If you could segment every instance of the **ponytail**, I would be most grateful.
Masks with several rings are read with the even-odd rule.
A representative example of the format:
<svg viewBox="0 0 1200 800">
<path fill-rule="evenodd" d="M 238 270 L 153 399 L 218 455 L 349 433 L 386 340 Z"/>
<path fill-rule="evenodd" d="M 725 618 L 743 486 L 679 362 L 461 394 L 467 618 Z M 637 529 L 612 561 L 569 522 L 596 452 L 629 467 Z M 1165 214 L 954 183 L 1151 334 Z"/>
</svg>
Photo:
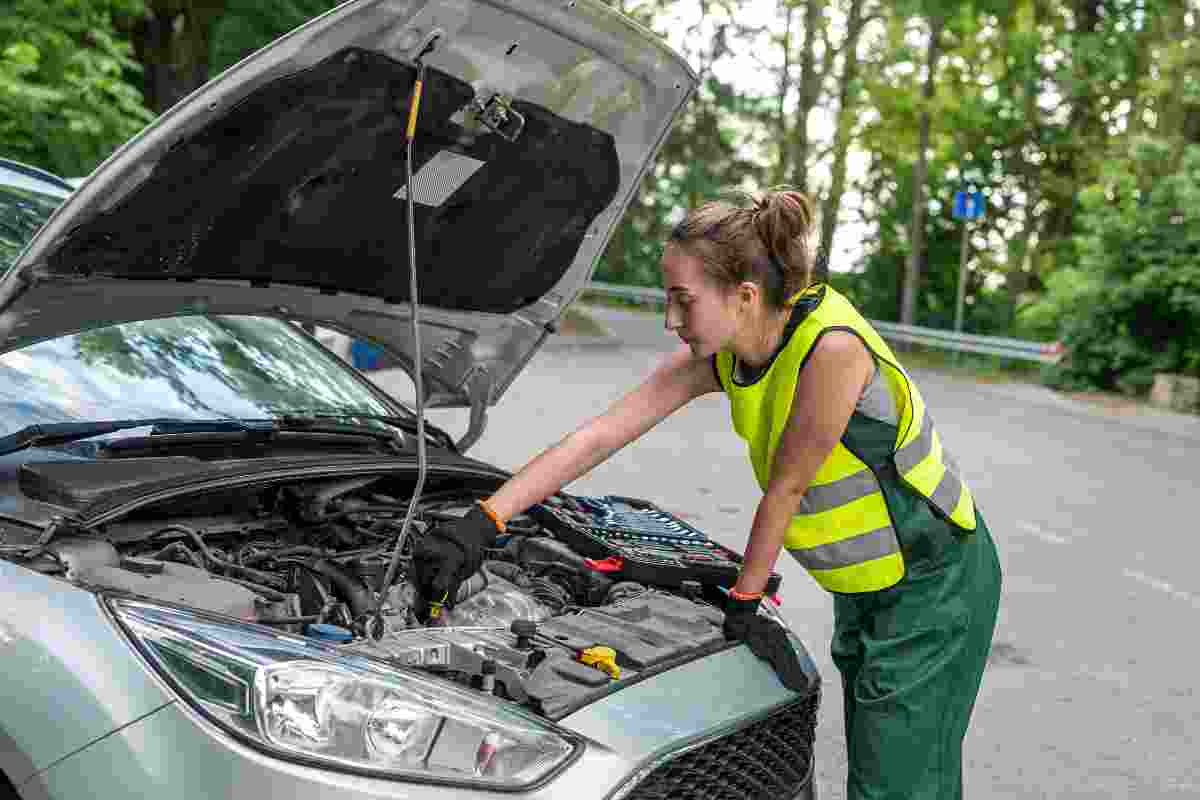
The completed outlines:
<svg viewBox="0 0 1200 800">
<path fill-rule="evenodd" d="M 667 242 L 683 247 L 701 259 L 706 273 L 718 286 L 731 288 L 745 281 L 752 281 L 763 287 L 766 303 L 770 308 L 781 309 L 793 295 L 809 287 L 813 278 L 814 261 L 810 244 L 814 222 L 814 205 L 804 193 L 782 188 L 758 194 L 738 194 L 731 200 L 710 201 L 689 212 L 670 234 Z"/>
</svg>

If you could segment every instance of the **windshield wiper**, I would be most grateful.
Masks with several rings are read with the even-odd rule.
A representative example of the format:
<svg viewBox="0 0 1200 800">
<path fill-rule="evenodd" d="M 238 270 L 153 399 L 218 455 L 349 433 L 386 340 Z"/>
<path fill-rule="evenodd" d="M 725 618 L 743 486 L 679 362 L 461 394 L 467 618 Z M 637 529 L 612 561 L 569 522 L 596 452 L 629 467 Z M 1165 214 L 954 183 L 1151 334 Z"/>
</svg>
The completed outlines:
<svg viewBox="0 0 1200 800">
<path fill-rule="evenodd" d="M 378 421 L 398 428 L 404 432 L 415 435 L 418 429 L 415 418 L 411 418 L 392 415 L 359 412 L 347 410 L 329 409 L 303 409 L 280 412 L 280 416 L 274 419 L 287 421 L 299 425 L 305 420 L 333 420 L 360 419 Z M 455 441 L 449 433 L 426 420 L 425 425 L 426 436 L 439 445 L 455 451 Z"/>
<path fill-rule="evenodd" d="M 250 426 L 236 419 L 184 420 L 172 418 L 151 418 L 145 419 L 33 424 L 0 438 L 0 456 L 35 446 L 52 446 L 128 429 L 151 426 L 154 433 L 248 431 Z"/>
<path fill-rule="evenodd" d="M 368 437 L 384 442 L 398 452 L 404 448 L 403 437 L 395 430 L 338 420 L 372 415 L 338 413 L 317 417 L 311 414 L 290 414 L 261 420 L 225 418 L 206 420 L 193 420 L 169 418 L 33 424 L 0 438 L 0 456 L 31 447 L 51 447 L 129 429 L 150 427 L 149 436 L 212 434 L 240 434 L 250 438 L 268 439 L 273 433 L 282 432 Z M 381 416 L 382 421 L 398 420 L 393 425 L 400 427 L 410 424 L 406 419 Z"/>
</svg>

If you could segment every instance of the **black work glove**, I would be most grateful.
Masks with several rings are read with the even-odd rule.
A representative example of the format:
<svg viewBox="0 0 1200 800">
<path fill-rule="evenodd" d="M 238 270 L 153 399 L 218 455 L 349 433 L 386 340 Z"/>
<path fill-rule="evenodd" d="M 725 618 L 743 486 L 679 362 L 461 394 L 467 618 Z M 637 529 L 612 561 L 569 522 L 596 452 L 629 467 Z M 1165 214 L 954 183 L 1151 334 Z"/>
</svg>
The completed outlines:
<svg viewBox="0 0 1200 800">
<path fill-rule="evenodd" d="M 810 689 L 811 683 L 784 628 L 773 620 L 758 615 L 747 621 L 745 629 L 745 641 L 756 655 L 770 664 L 785 687 L 796 692 L 805 692 Z"/>
<path fill-rule="evenodd" d="M 757 618 L 757 611 L 762 598 L 746 599 L 738 599 L 729 594 L 726 599 L 723 632 L 727 640 L 743 642 L 746 638 L 747 628 L 751 619 Z"/>
<path fill-rule="evenodd" d="M 439 525 L 431 530 L 415 547 L 412 565 L 414 582 L 424 603 L 444 603 L 452 606 L 461 583 L 478 571 L 484 559 L 484 550 L 493 545 L 499 532 L 497 524 L 479 507 L 475 505 L 463 518 Z"/>
</svg>

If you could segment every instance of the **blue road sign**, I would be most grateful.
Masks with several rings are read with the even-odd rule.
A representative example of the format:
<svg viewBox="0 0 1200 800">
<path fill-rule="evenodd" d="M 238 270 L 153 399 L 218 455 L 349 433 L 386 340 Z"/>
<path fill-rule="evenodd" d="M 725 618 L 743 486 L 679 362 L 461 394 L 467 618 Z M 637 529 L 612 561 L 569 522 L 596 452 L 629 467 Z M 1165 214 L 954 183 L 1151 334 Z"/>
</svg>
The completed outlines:
<svg viewBox="0 0 1200 800">
<path fill-rule="evenodd" d="M 960 190 L 955 193 L 952 213 L 955 219 L 966 220 L 973 220 L 983 217 L 985 201 L 983 194 L 979 191 L 969 192 L 964 190 Z"/>
</svg>

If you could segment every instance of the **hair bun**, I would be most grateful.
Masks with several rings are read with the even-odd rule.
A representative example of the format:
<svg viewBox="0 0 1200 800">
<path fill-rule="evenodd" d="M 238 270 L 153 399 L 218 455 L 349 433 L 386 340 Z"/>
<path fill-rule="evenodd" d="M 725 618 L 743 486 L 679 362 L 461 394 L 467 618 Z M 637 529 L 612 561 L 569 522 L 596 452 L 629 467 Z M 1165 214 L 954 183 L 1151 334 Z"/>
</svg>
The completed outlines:
<svg viewBox="0 0 1200 800">
<path fill-rule="evenodd" d="M 812 226 L 813 216 L 813 203 L 806 194 L 793 189 L 767 190 L 755 199 L 757 210 L 768 215 L 770 223 L 776 226 L 786 226 L 793 231 L 793 236 L 807 236 Z"/>
<path fill-rule="evenodd" d="M 755 197 L 755 227 L 760 237 L 772 256 L 784 263 L 809 265 L 810 261 L 809 252 L 809 240 L 811 236 L 814 216 L 812 201 L 803 193 L 787 187 L 767 191 Z"/>
</svg>

